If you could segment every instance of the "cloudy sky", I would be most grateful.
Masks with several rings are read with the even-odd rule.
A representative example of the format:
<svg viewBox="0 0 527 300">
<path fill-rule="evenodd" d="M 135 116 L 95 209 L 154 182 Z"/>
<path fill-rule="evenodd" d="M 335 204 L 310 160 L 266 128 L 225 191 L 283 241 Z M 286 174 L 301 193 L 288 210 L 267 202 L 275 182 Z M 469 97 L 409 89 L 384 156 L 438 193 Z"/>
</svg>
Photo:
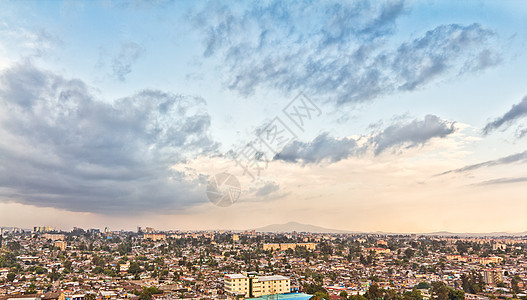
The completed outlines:
<svg viewBox="0 0 527 300">
<path fill-rule="evenodd" d="M 150 226 L 162 229 L 247 229 L 292 221 L 333 228 L 362 231 L 423 232 L 446 230 L 459 232 L 526 231 L 527 148 L 527 5 L 520 1 L 246 1 L 233 5 L 231 1 L 159 1 L 0 1 L 0 226 L 32 227 L 41 224 L 69 230 L 73 226 L 120 229 Z M 240 200 L 228 207 L 218 207 L 207 200 L 206 187 L 211 176 L 221 173 L 233 174 L 241 184 Z"/>
</svg>

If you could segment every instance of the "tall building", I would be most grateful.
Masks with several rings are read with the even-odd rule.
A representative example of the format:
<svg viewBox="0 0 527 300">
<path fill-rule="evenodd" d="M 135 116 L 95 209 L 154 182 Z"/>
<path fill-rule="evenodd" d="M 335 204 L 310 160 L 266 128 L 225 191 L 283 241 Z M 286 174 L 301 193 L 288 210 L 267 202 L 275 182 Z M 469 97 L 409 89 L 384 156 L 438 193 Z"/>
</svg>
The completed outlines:
<svg viewBox="0 0 527 300">
<path fill-rule="evenodd" d="M 289 277 L 279 275 L 265 276 L 259 276 L 255 271 L 243 274 L 228 274 L 224 276 L 224 289 L 227 295 L 231 297 L 242 296 L 246 298 L 253 297 L 258 297 L 266 295 L 281 294 L 289 293 L 291 290 Z"/>
</svg>

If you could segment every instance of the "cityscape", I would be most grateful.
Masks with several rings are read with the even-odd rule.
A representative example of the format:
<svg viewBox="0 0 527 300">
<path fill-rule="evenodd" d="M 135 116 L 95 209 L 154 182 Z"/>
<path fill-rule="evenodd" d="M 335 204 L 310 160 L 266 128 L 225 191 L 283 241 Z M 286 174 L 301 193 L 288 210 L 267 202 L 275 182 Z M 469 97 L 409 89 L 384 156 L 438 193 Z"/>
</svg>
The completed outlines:
<svg viewBox="0 0 527 300">
<path fill-rule="evenodd" d="M 0 0 L 0 300 L 527 300 L 527 1 L 517 0 L 101 0 Z"/>
<path fill-rule="evenodd" d="M 70 231 L 60 231 L 44 225 L 28 230 L 13 228 L 2 228 L 2 252 L 0 258 L 0 299 L 55 299 L 59 300 L 120 299 L 256 299 L 380 299 L 489 299 L 526 298 L 527 266 L 525 236 L 484 236 L 478 237 L 432 234 L 364 234 L 334 233 L 235 231 L 160 231 L 150 227 L 138 227 L 137 231 L 120 231 L 74 228 Z"/>
</svg>

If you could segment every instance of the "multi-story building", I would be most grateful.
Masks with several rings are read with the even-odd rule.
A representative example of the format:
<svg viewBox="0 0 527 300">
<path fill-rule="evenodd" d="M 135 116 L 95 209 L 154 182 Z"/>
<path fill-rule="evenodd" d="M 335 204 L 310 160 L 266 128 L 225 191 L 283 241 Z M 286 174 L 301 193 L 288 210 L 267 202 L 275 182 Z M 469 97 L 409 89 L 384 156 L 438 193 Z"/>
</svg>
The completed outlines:
<svg viewBox="0 0 527 300">
<path fill-rule="evenodd" d="M 366 252 L 375 252 L 377 254 L 386 254 L 391 252 L 390 249 L 385 248 L 371 247 L 369 248 L 364 248 L 363 251 Z"/>
<path fill-rule="evenodd" d="M 49 232 L 55 230 L 51 227 L 47 226 L 35 226 L 33 230 L 34 233 L 44 233 Z"/>
<path fill-rule="evenodd" d="M 256 272 L 240 274 L 228 274 L 224 276 L 224 289 L 227 295 L 232 297 L 241 296 L 246 298 L 251 297 L 258 297 L 266 295 L 290 293 L 291 289 L 289 277 L 277 275 L 267 276 L 259 276 Z"/>
<path fill-rule="evenodd" d="M 64 241 L 65 239 L 65 235 L 63 234 L 53 234 L 47 233 L 42 235 L 42 238 L 46 240 L 56 241 L 59 240 Z"/>
<path fill-rule="evenodd" d="M 67 246 L 67 242 L 59 240 L 60 241 L 55 241 L 54 243 L 54 247 L 55 247 L 61 250 L 61 251 L 65 251 Z"/>
<path fill-rule="evenodd" d="M 259 296 L 289 293 L 291 290 L 290 283 L 290 279 L 287 277 L 279 275 L 275 275 L 271 276 L 260 276 L 258 279 L 259 287 L 261 292 Z"/>
<path fill-rule="evenodd" d="M 486 284 L 491 285 L 495 285 L 500 282 L 503 282 L 503 273 L 501 270 L 497 269 L 487 269 L 483 271 L 483 278 Z"/>
<path fill-rule="evenodd" d="M 284 251 L 290 249 L 295 250 L 297 246 L 298 247 L 303 247 L 309 250 L 315 250 L 317 244 L 313 243 L 280 243 L 282 244 L 274 243 L 268 243 L 270 244 L 265 244 L 263 245 L 263 249 L 264 251 L 271 250 L 273 251 L 278 250 Z"/>
<path fill-rule="evenodd" d="M 144 239 L 149 239 L 153 241 L 166 240 L 166 234 L 162 233 L 146 233 L 148 234 L 144 234 Z"/>
<path fill-rule="evenodd" d="M 245 297 L 249 297 L 250 293 L 249 288 L 249 278 L 242 274 L 228 274 L 224 276 L 224 289 L 227 295 L 231 296 L 235 296 L 242 295 Z"/>
</svg>

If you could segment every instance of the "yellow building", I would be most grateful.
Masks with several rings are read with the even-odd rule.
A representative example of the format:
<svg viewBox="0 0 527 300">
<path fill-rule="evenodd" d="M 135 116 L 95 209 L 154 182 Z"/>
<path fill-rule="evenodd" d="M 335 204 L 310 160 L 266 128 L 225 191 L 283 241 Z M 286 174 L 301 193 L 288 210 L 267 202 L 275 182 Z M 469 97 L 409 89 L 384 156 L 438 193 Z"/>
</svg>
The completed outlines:
<svg viewBox="0 0 527 300">
<path fill-rule="evenodd" d="M 495 256 L 490 257 L 478 258 L 477 257 L 477 261 L 481 264 L 491 264 L 489 263 L 500 264 L 503 260 L 503 258 Z"/>
<path fill-rule="evenodd" d="M 164 234 L 146 233 L 148 234 L 144 234 L 144 239 L 149 239 L 153 241 L 166 240 L 166 235 Z"/>
<path fill-rule="evenodd" d="M 245 297 L 249 297 L 249 279 L 247 276 L 240 274 L 228 274 L 224 276 L 224 290 L 228 295 L 233 296 L 242 295 Z"/>
<path fill-rule="evenodd" d="M 240 274 L 228 274 L 224 276 L 224 289 L 226 294 L 231 297 L 240 296 L 246 298 L 253 297 L 257 297 L 274 294 L 282 294 L 289 293 L 291 289 L 290 284 L 290 279 L 287 277 L 278 275 L 266 276 L 259 276 L 253 272 L 254 273 Z"/>
<path fill-rule="evenodd" d="M 65 251 L 67 246 L 67 242 L 63 241 L 55 241 L 54 243 L 54 247 L 58 248 L 62 251 Z"/>
<path fill-rule="evenodd" d="M 298 247 L 303 247 L 309 250 L 315 250 L 317 244 L 313 243 L 280 243 L 282 244 L 274 243 L 270 243 L 268 244 L 263 244 L 263 249 L 264 251 L 271 250 L 273 251 L 278 250 L 285 251 L 289 249 L 295 250 L 297 246 Z"/>
<path fill-rule="evenodd" d="M 290 284 L 290 280 L 288 277 L 277 275 L 271 276 L 260 276 L 258 279 L 261 293 L 259 296 L 269 295 L 276 294 L 283 294 L 291 292 Z M 255 297 L 259 297 L 256 294 Z"/>
<path fill-rule="evenodd" d="M 377 254 L 387 254 L 391 252 L 390 249 L 384 248 L 380 248 L 373 247 L 369 248 L 364 248 L 364 252 L 370 252 L 372 251 L 376 253 Z"/>
<path fill-rule="evenodd" d="M 53 234 L 47 233 L 42 235 L 42 238 L 46 240 L 50 240 L 54 241 L 61 240 L 65 240 L 65 235 L 63 234 Z"/>
</svg>

